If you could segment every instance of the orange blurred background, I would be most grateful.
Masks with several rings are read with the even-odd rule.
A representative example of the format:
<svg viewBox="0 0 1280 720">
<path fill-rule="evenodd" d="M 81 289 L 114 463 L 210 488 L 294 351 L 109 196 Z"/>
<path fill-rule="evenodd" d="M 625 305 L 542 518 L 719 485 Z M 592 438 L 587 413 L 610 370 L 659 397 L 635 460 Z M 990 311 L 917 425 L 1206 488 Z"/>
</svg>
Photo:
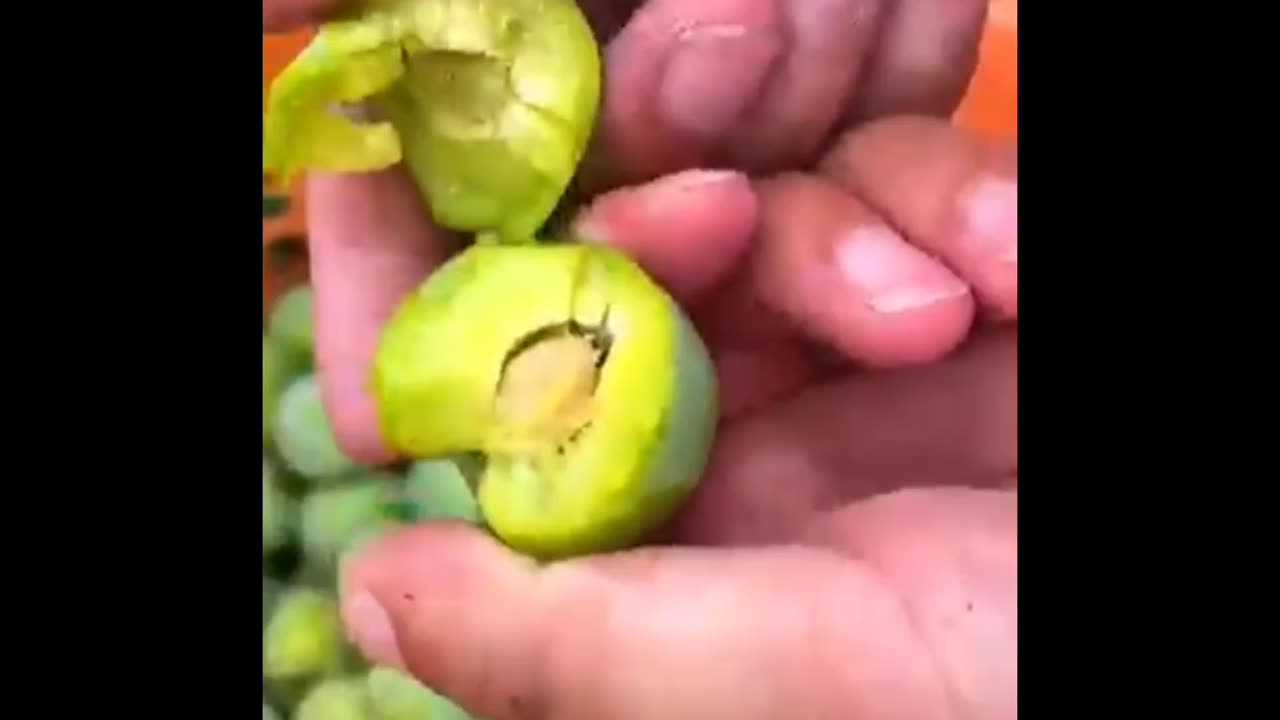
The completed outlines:
<svg viewBox="0 0 1280 720">
<path fill-rule="evenodd" d="M 1017 105 L 1017 0 L 991 0 L 977 67 L 966 95 L 955 115 L 956 121 L 990 138 L 1016 140 L 1018 120 Z M 264 221 L 264 308 L 268 307 L 280 292 L 305 279 L 305 255 L 294 255 L 294 261 L 283 262 L 268 257 L 272 243 L 284 239 L 305 237 L 305 201 L 302 182 L 295 182 L 290 191 L 290 207 L 284 215 Z M 263 35 L 263 80 L 265 89 L 273 79 L 309 41 L 312 32 L 306 31 L 283 35 Z"/>
<path fill-rule="evenodd" d="M 1018 85 L 1018 51 L 1017 0 L 991 0 L 980 50 L 979 61 L 965 98 L 954 116 L 957 122 L 994 139 L 1017 139 L 1018 121 L 1017 101 Z"/>
</svg>

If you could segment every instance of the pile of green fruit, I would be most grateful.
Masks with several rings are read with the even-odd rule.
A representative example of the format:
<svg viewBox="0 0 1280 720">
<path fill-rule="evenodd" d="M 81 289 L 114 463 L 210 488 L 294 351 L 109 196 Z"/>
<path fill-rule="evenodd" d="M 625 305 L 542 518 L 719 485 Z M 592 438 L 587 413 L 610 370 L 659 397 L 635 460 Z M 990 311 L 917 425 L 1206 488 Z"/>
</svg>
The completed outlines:
<svg viewBox="0 0 1280 720">
<path fill-rule="evenodd" d="M 271 313 L 263 337 L 263 718 L 310 720 L 467 720 L 467 714 L 442 696 L 395 669 L 368 666 L 346 639 L 339 616 L 337 589 L 338 567 L 345 555 L 382 532 L 401 523 L 448 517 L 478 523 L 477 505 L 465 479 L 451 460 L 421 461 L 400 470 L 372 470 L 356 465 L 339 450 L 319 397 L 313 362 L 312 294 L 304 285 L 282 296 Z"/>
</svg>

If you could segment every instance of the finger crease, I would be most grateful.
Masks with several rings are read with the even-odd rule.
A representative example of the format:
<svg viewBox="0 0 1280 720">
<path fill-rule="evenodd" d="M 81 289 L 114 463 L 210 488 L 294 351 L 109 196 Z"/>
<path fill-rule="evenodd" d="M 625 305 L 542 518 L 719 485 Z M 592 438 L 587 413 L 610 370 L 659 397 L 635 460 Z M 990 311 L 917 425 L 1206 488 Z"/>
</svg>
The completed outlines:
<svg viewBox="0 0 1280 720">
<path fill-rule="evenodd" d="M 933 645 L 929 642 L 913 606 L 907 599 L 905 594 L 871 558 L 865 556 L 863 560 L 892 596 L 902 611 L 908 630 L 923 650 L 926 655 L 935 678 L 942 690 L 949 720 L 969 719 L 963 709 L 967 705 L 962 700 L 942 659 Z"/>
</svg>

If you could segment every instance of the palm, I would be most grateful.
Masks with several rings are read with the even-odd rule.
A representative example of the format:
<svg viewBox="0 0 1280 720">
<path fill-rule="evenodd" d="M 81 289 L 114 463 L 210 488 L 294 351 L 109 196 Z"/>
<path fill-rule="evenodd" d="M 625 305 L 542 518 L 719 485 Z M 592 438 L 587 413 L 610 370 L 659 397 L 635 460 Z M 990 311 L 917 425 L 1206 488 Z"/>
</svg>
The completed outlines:
<svg viewBox="0 0 1280 720">
<path fill-rule="evenodd" d="M 378 654 L 383 646 L 361 641 L 374 658 L 403 666 L 481 715 L 505 720 L 604 717 L 633 720 L 679 717 L 749 720 L 782 717 L 833 718 L 840 717 L 1005 720 L 1017 718 L 1017 493 L 995 487 L 1016 482 L 1016 330 L 991 333 L 941 364 L 909 371 L 839 376 L 725 422 L 710 474 L 671 534 L 680 547 L 665 545 L 559 563 L 539 571 L 481 534 L 459 527 L 421 526 L 388 538 L 362 558 L 346 580 L 386 604 L 399 655 Z"/>
<path fill-rule="evenodd" d="M 788 334 L 784 323 L 756 322 L 757 338 L 736 343 L 710 342 L 720 373 L 726 412 L 709 473 L 690 507 L 678 522 L 680 539 L 701 543 L 753 543 L 794 539 L 827 512 L 874 495 L 912 486 L 1003 487 L 1017 482 L 1017 327 L 985 331 L 971 346 L 938 364 L 890 372 L 859 372 L 845 363 L 835 365 L 826 351 Z"/>
</svg>

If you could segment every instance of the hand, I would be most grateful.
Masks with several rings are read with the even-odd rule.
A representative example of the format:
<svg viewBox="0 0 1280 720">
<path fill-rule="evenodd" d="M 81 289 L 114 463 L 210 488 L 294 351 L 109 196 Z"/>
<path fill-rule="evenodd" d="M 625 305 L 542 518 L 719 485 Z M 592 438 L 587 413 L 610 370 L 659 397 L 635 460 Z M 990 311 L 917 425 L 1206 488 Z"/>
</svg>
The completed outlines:
<svg viewBox="0 0 1280 720">
<path fill-rule="evenodd" d="M 371 546 L 344 577 L 344 615 L 358 643 L 373 659 L 402 666 L 490 720 L 538 718 L 633 718 L 1016 717 L 1016 328 L 994 326 L 957 353 L 977 314 L 1016 321 L 1016 150 L 1003 156 L 942 123 L 916 117 L 876 122 L 841 136 L 812 175 L 786 174 L 753 184 L 737 173 L 689 171 L 601 195 L 577 218 L 579 234 L 626 249 L 686 304 L 713 350 L 723 387 L 726 417 L 709 475 L 663 547 L 534 568 L 477 533 L 454 527 L 418 527 Z M 364 385 L 376 335 L 389 311 L 445 256 L 445 243 L 402 176 L 385 173 L 364 177 L 315 177 L 311 186 L 313 274 L 319 305 L 318 343 L 329 405 L 345 446 L 361 460 L 386 460 Z M 651 178 L 658 171 L 629 168 L 625 150 L 617 162 L 594 162 L 596 176 Z M 753 7 L 753 3 L 650 2 L 648 8 Z M 610 74 L 624 72 L 619 60 L 625 29 L 610 47 Z M 866 367 L 916 366 L 891 372 L 855 373 L 848 360 Z M 601 147 L 628 143 L 609 136 L 607 106 Z M 698 151 L 674 168 L 702 165 Z"/>
<path fill-rule="evenodd" d="M 604 42 L 607 81 L 596 139 L 577 181 L 586 195 L 696 167 L 730 167 L 756 171 L 810 167 L 817 154 L 844 127 L 869 118 L 909 112 L 946 116 L 958 104 L 973 68 L 987 1 L 979 0 L 581 0 L 581 4 Z M 341 445 L 355 459 L 376 464 L 391 459 L 379 436 L 367 384 L 377 333 L 396 306 L 447 255 L 450 239 L 428 221 L 421 199 L 399 170 L 360 176 L 311 175 L 308 204 L 313 283 L 319 308 L 318 355 L 325 400 Z M 705 216 L 712 222 L 739 223 L 718 235 L 739 245 L 720 247 L 680 222 L 688 213 L 671 211 L 661 226 L 671 250 L 693 242 L 707 251 L 692 262 L 672 251 L 676 268 L 667 268 L 664 279 L 681 283 L 684 272 L 711 282 L 740 258 L 746 227 L 755 222 L 756 206 L 739 177 L 725 176 L 721 188 L 693 195 L 692 204 L 726 199 L 731 205 Z M 884 364 L 932 358 L 955 344 L 969 312 L 963 299 L 950 316 L 922 320 L 937 326 L 918 338 L 908 322 L 841 332 L 840 349 L 850 351 L 848 332 L 881 336 L 852 356 Z M 735 382 L 778 384 L 777 391 L 795 386 L 807 374 L 790 343 L 761 352 L 740 353 L 735 343 L 721 355 L 721 369 Z M 286 30 L 336 11 L 344 0 L 263 0 L 263 30 Z M 1017 306 L 1012 270 L 994 270 L 969 264 L 956 269 L 973 274 L 980 292 L 993 293 L 996 307 Z M 706 175 L 672 177 L 640 193 L 598 201 L 603 208 L 641 207 L 644 198 Z M 611 241 L 652 257 L 638 231 L 624 228 Z M 934 210 L 902 197 L 917 226 L 948 221 L 926 217 Z M 933 292 L 953 276 L 941 265 L 932 265 Z M 741 306 L 738 317 L 755 319 L 748 303 L 727 293 L 724 304 Z M 999 184 L 979 197 L 1017 192 Z M 969 263 L 960 249 L 945 261 Z M 891 339 L 896 327 L 911 337 Z M 952 165 L 972 162 L 957 153 Z M 930 266 L 920 257 L 907 266 Z"/>
<path fill-rule="evenodd" d="M 343 577 L 344 618 L 354 640 L 371 660 L 403 668 L 490 720 L 869 718 L 1006 720 L 1017 717 L 1017 401 L 1016 162 L 988 151 L 942 121 L 903 118 L 872 123 L 838 143 L 814 175 L 788 174 L 752 185 L 737 173 L 690 172 L 601 196 L 578 219 L 584 236 L 625 247 L 687 304 L 714 352 L 724 390 L 726 415 L 708 476 L 657 547 L 536 567 L 472 529 L 449 525 L 417 526 L 369 546 Z M 954 353 L 974 318 L 976 304 L 996 318 Z M 910 365 L 868 373 L 865 367 Z M 812 341 L 843 352 L 824 354 Z M 859 359 L 858 372 L 841 355 Z"/>
</svg>

